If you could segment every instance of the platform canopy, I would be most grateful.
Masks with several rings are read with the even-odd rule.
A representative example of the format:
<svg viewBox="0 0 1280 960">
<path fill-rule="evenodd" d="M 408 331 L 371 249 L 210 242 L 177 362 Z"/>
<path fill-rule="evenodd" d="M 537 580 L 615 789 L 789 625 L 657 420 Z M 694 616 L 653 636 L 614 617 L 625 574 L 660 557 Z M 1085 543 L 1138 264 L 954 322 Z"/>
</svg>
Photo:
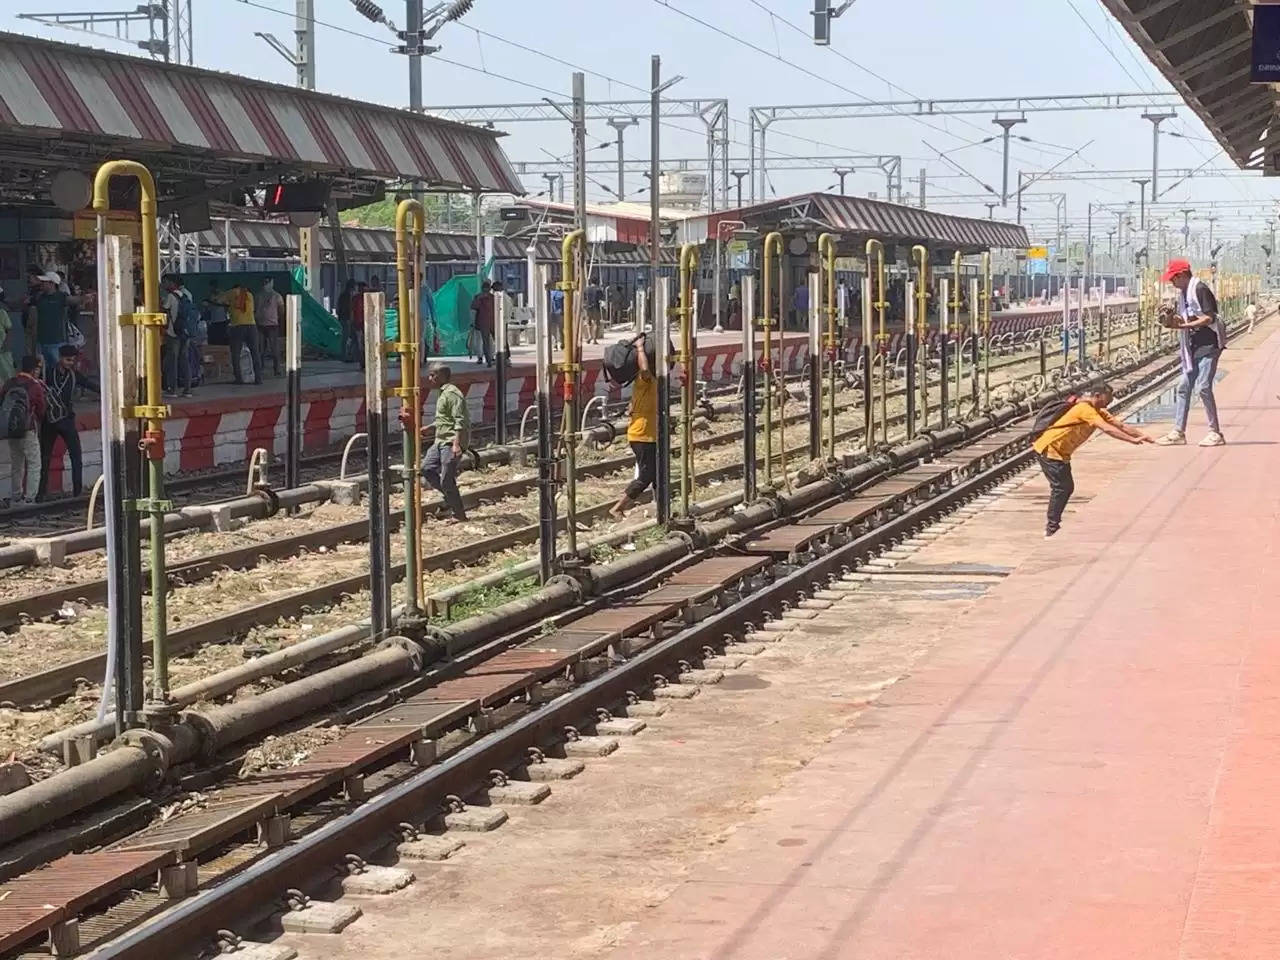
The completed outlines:
<svg viewBox="0 0 1280 960">
<path fill-rule="evenodd" d="M 967 254 L 994 249 L 1024 249 L 1028 244 L 1027 232 L 1021 225 L 945 214 L 913 206 L 839 194 L 811 193 L 784 198 L 738 209 L 691 217 L 678 224 L 680 240 L 699 242 L 714 238 L 718 223 L 740 221 L 752 228 L 813 232 L 822 231 L 839 234 L 843 243 L 864 241 L 874 237 L 888 243 L 920 243 L 941 249 L 955 249 Z"/>
<path fill-rule="evenodd" d="M 1269 133 L 1276 108 L 1276 92 L 1270 84 L 1250 84 L 1252 49 L 1252 4 L 1240 0 L 1102 0 L 1138 46 L 1193 109 L 1233 161 L 1242 168 L 1262 168 L 1266 147 L 1263 138 L 1280 140 L 1280 136 Z"/>
<path fill-rule="evenodd" d="M 0 180 L 0 201 L 21 201 L 48 191 L 51 177 L 64 168 L 90 173 L 105 159 L 126 158 L 146 163 L 157 177 L 163 199 L 177 201 L 262 185 L 280 178 L 330 177 L 339 182 L 424 182 L 428 189 L 524 194 L 500 146 L 498 132 L 396 109 L 207 70 L 169 64 L 73 45 L 0 32 L 0 161 L 14 173 Z"/>
</svg>

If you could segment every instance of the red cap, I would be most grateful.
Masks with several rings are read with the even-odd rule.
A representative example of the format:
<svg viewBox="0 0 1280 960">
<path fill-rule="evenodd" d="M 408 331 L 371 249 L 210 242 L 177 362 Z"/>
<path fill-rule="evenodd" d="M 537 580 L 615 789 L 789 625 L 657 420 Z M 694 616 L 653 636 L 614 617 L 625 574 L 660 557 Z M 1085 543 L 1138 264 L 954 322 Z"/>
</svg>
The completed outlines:
<svg viewBox="0 0 1280 960">
<path fill-rule="evenodd" d="M 1184 272 L 1191 273 L 1191 265 L 1189 260 L 1178 258 L 1168 260 L 1164 271 L 1160 278 L 1161 282 L 1169 282 L 1175 276 Z"/>
</svg>

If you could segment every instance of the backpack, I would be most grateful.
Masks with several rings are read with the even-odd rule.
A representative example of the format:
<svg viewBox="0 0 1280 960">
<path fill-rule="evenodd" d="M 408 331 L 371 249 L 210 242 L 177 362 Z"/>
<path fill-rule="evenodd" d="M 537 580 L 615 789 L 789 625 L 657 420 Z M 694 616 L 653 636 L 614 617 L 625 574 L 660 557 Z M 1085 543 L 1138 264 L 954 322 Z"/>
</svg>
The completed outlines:
<svg viewBox="0 0 1280 960">
<path fill-rule="evenodd" d="M 605 349 L 602 360 L 602 366 L 607 380 L 620 386 L 625 386 L 633 382 L 639 374 L 639 367 L 637 359 L 637 343 L 633 340 L 629 339 L 613 344 Z M 644 346 L 649 368 L 652 372 L 656 367 L 656 346 L 650 333 L 645 335 Z M 674 347 L 668 342 L 668 356 L 674 355 Z"/>
<path fill-rule="evenodd" d="M 191 297 L 178 295 L 178 309 L 174 324 L 174 332 L 179 337 L 189 339 L 196 339 L 201 320 L 199 309 Z"/>
<path fill-rule="evenodd" d="M 1070 395 L 1065 398 L 1052 401 L 1047 404 L 1038 411 L 1033 422 L 1029 439 L 1033 442 L 1049 429 L 1079 401 L 1079 397 L 1075 395 Z"/>
<path fill-rule="evenodd" d="M 30 399 L 26 388 L 21 384 L 16 384 L 9 387 L 0 399 L 0 429 L 7 439 L 21 439 L 25 437 L 31 425 Z"/>
</svg>

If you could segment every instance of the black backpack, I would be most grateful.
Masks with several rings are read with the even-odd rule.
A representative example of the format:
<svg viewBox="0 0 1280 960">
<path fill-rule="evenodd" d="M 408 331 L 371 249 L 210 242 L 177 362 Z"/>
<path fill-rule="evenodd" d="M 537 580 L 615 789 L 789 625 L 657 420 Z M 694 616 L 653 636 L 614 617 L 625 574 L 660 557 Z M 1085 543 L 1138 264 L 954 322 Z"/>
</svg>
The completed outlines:
<svg viewBox="0 0 1280 960">
<path fill-rule="evenodd" d="M 602 364 L 607 381 L 625 386 L 633 382 L 640 373 L 637 358 L 637 345 L 634 340 L 628 339 L 614 344 L 606 348 L 603 355 Z M 644 342 L 645 353 L 650 371 L 656 369 L 656 345 L 651 333 L 645 335 Z M 674 355 L 674 346 L 668 343 L 668 357 Z"/>
<path fill-rule="evenodd" d="M 28 391 L 19 383 L 11 386 L 0 399 L 0 429 L 5 437 L 11 439 L 21 439 L 25 437 L 30 427 L 31 413 Z"/>
<path fill-rule="evenodd" d="M 1072 394 L 1065 398 L 1052 401 L 1047 404 L 1038 411 L 1033 422 L 1029 438 L 1032 443 L 1049 429 L 1079 401 L 1079 397 Z"/>
</svg>

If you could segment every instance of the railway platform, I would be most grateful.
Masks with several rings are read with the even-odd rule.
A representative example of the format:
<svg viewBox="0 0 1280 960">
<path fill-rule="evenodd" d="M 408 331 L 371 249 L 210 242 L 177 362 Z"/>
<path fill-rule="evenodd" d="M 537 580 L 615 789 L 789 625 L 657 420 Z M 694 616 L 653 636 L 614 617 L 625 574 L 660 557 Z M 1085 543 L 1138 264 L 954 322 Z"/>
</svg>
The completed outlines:
<svg viewBox="0 0 1280 960">
<path fill-rule="evenodd" d="M 1252 350 L 1228 350 L 1218 396 L 1228 447 L 1125 448 L 1099 436 L 1076 458 L 1089 483 L 1054 540 L 1038 545 L 972 608 L 941 631 L 935 646 L 773 794 L 702 863 L 668 877 L 672 893 L 624 936 L 610 957 L 714 960 L 1049 958 L 1226 960 L 1275 956 L 1280 939 L 1280 826 L 1273 804 L 1280 761 L 1280 656 L 1273 641 L 1280 603 L 1274 584 L 1280 500 L 1274 479 L 1280 469 L 1280 334 L 1273 333 Z M 1169 412 L 1157 404 L 1149 430 Z M 1204 421 L 1193 409 L 1192 441 Z"/>
</svg>

